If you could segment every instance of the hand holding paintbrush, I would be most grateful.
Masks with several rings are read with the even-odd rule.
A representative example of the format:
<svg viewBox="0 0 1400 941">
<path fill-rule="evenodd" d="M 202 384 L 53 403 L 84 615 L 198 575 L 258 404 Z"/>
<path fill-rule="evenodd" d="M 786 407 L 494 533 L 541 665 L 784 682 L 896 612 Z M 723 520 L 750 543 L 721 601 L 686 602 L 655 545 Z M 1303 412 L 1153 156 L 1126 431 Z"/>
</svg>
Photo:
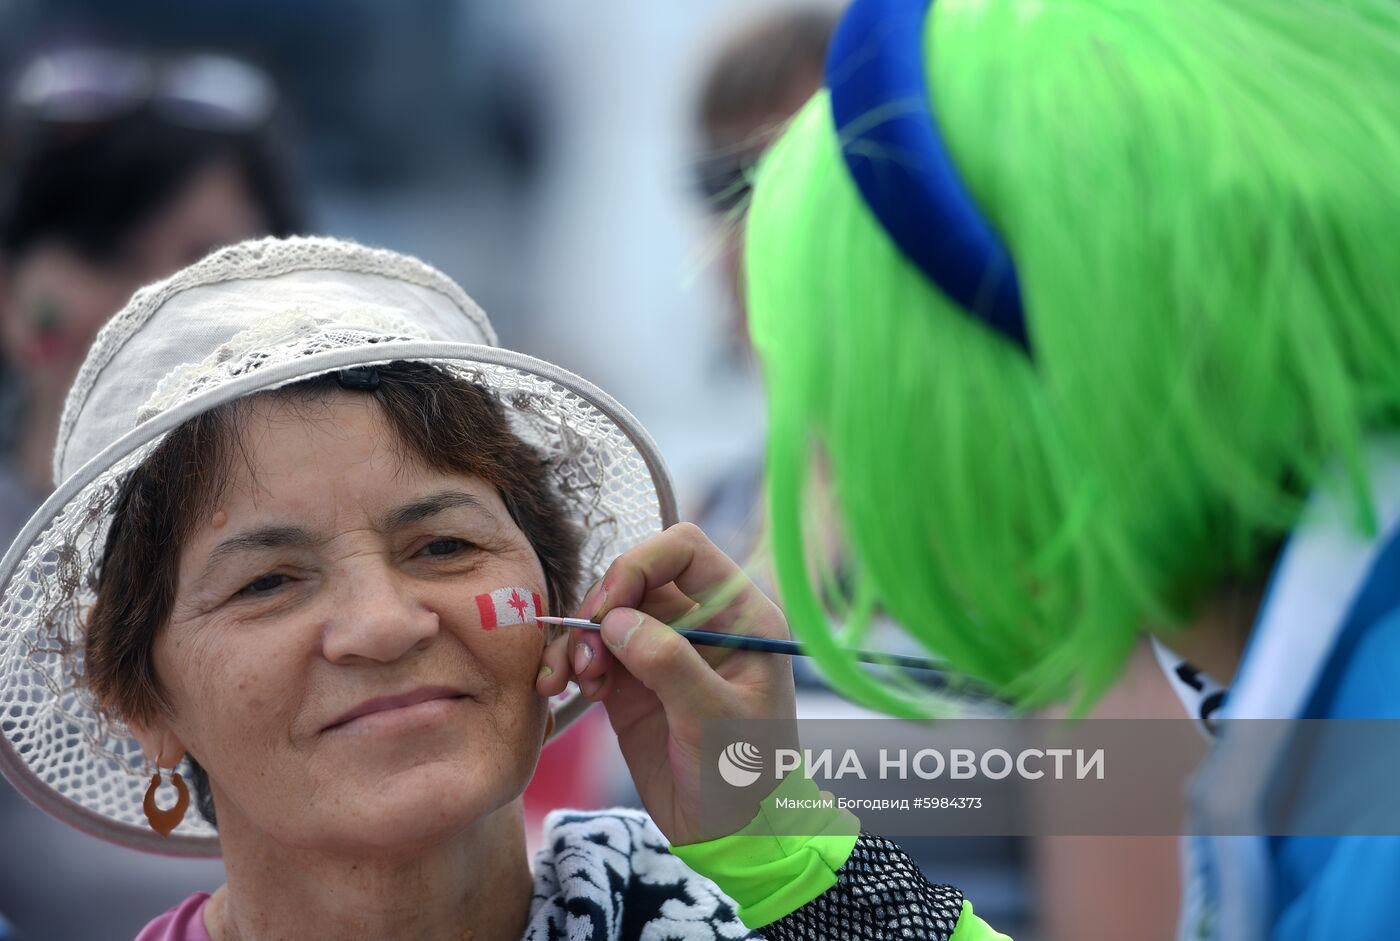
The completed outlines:
<svg viewBox="0 0 1400 941">
<path fill-rule="evenodd" d="M 538 621 L 574 628 L 547 647 L 536 688 L 542 696 L 558 695 L 572 676 L 586 699 L 603 702 L 642 798 L 660 828 L 674 843 L 692 841 L 698 833 L 700 731 L 705 720 L 786 720 L 792 723 L 792 745 L 796 747 L 795 696 L 789 656 L 805 654 L 789 637 L 785 615 L 697 527 L 682 523 L 620 556 L 585 597 L 576 618 L 539 616 Z M 863 652 L 856 656 L 871 663 L 924 671 L 927 684 L 945 685 L 940 663 L 918 658 Z M 691 621 L 701 605 L 705 614 L 705 630 L 672 627 L 670 622 Z M 766 656 L 733 655 L 751 650 Z"/>
<path fill-rule="evenodd" d="M 635 783 L 655 823 L 673 843 L 693 842 L 703 834 L 699 819 L 700 741 L 702 725 L 709 720 L 787 721 L 792 726 L 792 746 L 796 748 L 795 697 L 790 660 L 781 656 L 735 656 L 718 647 L 697 647 L 669 625 L 708 599 L 706 626 L 718 632 L 741 631 L 750 638 L 788 641 L 788 628 L 782 612 L 697 527 L 681 523 L 619 557 L 584 599 L 577 614 L 592 628 L 571 631 L 552 642 L 545 651 L 536 690 L 545 697 L 559 694 L 572 676 L 585 697 L 604 704 Z"/>
</svg>

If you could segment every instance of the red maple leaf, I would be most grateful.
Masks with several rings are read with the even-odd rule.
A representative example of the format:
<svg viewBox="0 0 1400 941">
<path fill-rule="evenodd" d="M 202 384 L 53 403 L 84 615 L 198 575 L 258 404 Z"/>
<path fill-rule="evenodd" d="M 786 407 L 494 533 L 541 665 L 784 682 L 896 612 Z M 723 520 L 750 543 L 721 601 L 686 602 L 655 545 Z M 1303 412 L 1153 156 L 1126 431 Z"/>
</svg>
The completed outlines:
<svg viewBox="0 0 1400 941">
<path fill-rule="evenodd" d="M 522 622 L 526 620 L 525 613 L 526 608 L 530 606 L 530 602 L 527 601 L 519 595 L 518 590 L 513 589 L 511 597 L 507 604 L 517 610 Z"/>
</svg>

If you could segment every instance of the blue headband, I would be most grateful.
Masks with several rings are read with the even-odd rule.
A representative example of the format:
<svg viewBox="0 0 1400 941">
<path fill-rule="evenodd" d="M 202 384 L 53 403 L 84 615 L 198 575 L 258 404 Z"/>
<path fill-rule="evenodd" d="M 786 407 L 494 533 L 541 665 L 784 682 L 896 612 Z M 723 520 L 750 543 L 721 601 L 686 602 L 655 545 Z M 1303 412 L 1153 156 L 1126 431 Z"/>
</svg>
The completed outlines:
<svg viewBox="0 0 1400 941">
<path fill-rule="evenodd" d="M 923 53 L 924 21 L 933 0 L 854 0 L 833 34 L 824 70 L 835 124 L 847 166 L 867 205 L 902 252 L 950 299 L 1030 352 L 1019 289 L 1012 259 L 965 189 L 935 123 L 927 87 Z"/>
</svg>

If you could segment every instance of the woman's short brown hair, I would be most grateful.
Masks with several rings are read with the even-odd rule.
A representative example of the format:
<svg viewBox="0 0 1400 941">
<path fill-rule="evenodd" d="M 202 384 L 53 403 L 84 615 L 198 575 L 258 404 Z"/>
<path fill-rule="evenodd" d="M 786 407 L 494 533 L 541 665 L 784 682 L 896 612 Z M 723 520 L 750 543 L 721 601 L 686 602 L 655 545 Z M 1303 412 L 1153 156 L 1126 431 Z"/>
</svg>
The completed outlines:
<svg viewBox="0 0 1400 941">
<path fill-rule="evenodd" d="M 234 460 L 240 456 L 242 427 L 254 402 L 266 399 L 314 402 L 350 384 L 375 399 L 394 434 L 402 455 L 437 470 L 474 476 L 497 488 L 512 518 L 533 546 L 543 569 L 551 612 L 574 606 L 581 565 L 582 534 L 569 516 L 546 457 L 511 431 L 503 406 L 493 395 L 471 382 L 425 363 L 398 362 L 360 373 L 368 382 L 342 383 L 339 374 L 329 374 L 232 402 L 190 419 L 170 433 L 121 485 L 98 576 L 96 599 L 87 623 L 84 655 L 86 681 L 106 714 L 128 721 L 148 721 L 170 708 L 154 670 L 154 644 L 174 601 L 181 548 L 197 520 L 206 516 L 229 482 Z M 214 822 L 205 776 L 191 754 L 201 813 Z"/>
</svg>

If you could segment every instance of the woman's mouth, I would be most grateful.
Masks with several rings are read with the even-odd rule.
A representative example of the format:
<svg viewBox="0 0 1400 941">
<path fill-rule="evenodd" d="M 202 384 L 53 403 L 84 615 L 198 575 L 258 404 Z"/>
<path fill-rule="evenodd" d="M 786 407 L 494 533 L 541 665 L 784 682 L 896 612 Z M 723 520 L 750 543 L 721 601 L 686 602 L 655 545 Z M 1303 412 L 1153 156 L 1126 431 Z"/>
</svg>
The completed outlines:
<svg viewBox="0 0 1400 941">
<path fill-rule="evenodd" d="M 466 695 L 459 690 L 440 686 L 425 686 L 406 693 L 367 700 L 341 714 L 323 728 L 322 732 L 343 731 L 367 732 L 376 731 L 404 731 L 419 726 L 435 724 L 451 716 Z"/>
</svg>

